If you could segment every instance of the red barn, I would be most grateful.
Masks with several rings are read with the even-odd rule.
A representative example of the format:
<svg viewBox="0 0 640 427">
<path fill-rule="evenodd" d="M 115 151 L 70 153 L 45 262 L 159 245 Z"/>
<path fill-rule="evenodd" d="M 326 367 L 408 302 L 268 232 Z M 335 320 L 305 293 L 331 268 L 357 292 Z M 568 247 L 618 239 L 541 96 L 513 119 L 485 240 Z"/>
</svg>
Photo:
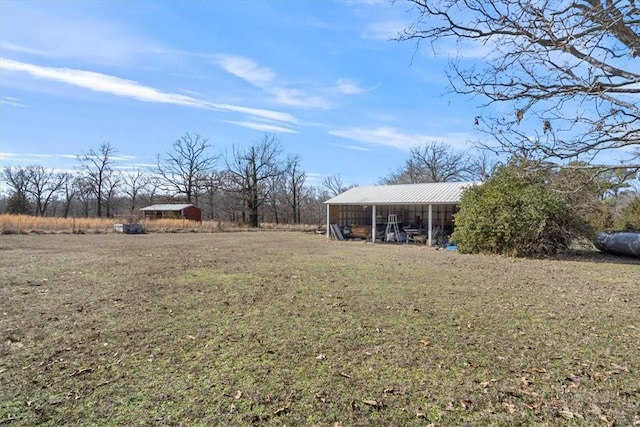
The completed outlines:
<svg viewBox="0 0 640 427">
<path fill-rule="evenodd" d="M 201 222 L 201 209 L 191 204 L 158 204 L 140 209 L 142 213 L 143 219 L 147 219 L 151 220 L 156 219 L 183 219 Z"/>
</svg>

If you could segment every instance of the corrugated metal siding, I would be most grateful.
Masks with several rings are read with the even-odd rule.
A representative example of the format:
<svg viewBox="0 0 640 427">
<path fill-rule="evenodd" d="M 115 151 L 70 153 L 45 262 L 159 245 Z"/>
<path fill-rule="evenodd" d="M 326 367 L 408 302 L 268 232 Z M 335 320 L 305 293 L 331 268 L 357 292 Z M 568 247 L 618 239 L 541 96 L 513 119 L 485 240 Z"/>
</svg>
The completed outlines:
<svg viewBox="0 0 640 427">
<path fill-rule="evenodd" d="M 188 204 L 157 204 L 147 207 L 143 208 L 140 210 L 147 211 L 180 211 L 188 207 L 192 206 L 194 205 Z"/>
<path fill-rule="evenodd" d="M 415 204 L 454 204 L 459 202 L 462 193 L 464 189 L 470 186 L 480 184 L 476 182 L 449 182 L 445 183 L 433 183 L 376 186 L 367 186 L 355 187 L 325 202 L 325 204 L 336 205 L 363 205 L 402 204 L 406 205 Z"/>
</svg>

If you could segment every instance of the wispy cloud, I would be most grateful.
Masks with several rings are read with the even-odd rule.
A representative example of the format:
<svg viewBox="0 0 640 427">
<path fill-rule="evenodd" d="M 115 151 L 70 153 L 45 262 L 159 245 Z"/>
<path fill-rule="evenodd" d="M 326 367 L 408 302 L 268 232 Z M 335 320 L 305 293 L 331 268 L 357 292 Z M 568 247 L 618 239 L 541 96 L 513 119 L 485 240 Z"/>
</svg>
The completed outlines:
<svg viewBox="0 0 640 427">
<path fill-rule="evenodd" d="M 221 68 L 233 75 L 262 90 L 267 94 L 273 97 L 274 102 L 283 105 L 302 108 L 310 108 L 325 109 L 330 108 L 330 103 L 323 97 L 316 95 L 311 95 L 306 91 L 290 87 L 278 81 L 276 73 L 267 67 L 261 66 L 253 60 L 242 56 L 228 55 L 218 55 L 217 62 Z"/>
<path fill-rule="evenodd" d="M 106 93 L 117 96 L 135 99 L 142 102 L 161 103 L 186 106 L 196 108 L 237 112 L 271 120 L 288 123 L 294 123 L 298 120 L 288 113 L 227 104 L 220 104 L 202 100 L 194 97 L 171 92 L 165 92 L 149 86 L 145 86 L 135 81 L 89 71 L 66 68 L 59 68 L 45 67 L 3 58 L 0 58 L 0 69 L 11 71 L 23 72 L 37 78 L 60 82 L 91 90 L 95 92 Z"/>
<path fill-rule="evenodd" d="M 11 106 L 20 107 L 25 107 L 25 105 L 21 103 L 19 99 L 12 97 L 0 97 L 0 104 L 11 105 Z"/>
<path fill-rule="evenodd" d="M 273 95 L 276 102 L 280 104 L 294 107 L 322 109 L 327 109 L 331 107 L 331 103 L 321 96 L 310 95 L 303 91 L 296 89 L 292 89 L 280 87 L 273 87 L 268 91 Z"/>
<path fill-rule="evenodd" d="M 221 56 L 219 60 L 220 66 L 226 71 L 256 86 L 261 87 L 273 81 L 275 77 L 275 73 L 268 68 L 260 66 L 251 59 L 239 56 Z"/>
<path fill-rule="evenodd" d="M 265 123 L 246 121 L 224 121 L 227 123 L 235 124 L 235 125 L 247 128 L 266 132 L 271 133 L 297 133 L 297 131 L 286 127 L 269 124 Z"/>
<path fill-rule="evenodd" d="M 345 79 L 339 79 L 336 84 L 338 91 L 344 94 L 354 95 L 361 94 L 367 92 L 367 89 L 362 88 L 355 82 Z"/>
<path fill-rule="evenodd" d="M 57 157 L 56 155 L 48 154 L 24 153 L 20 153 L 0 152 L 0 160 L 8 162 L 13 162 L 28 163 L 35 164 L 43 160 L 48 160 Z"/>
<path fill-rule="evenodd" d="M 435 135 L 413 134 L 403 133 L 392 127 L 364 128 L 357 127 L 345 129 L 333 130 L 327 132 L 332 135 L 368 144 L 387 146 L 403 150 L 409 150 L 417 146 L 434 142 L 440 142 L 448 144 L 456 148 L 462 148 L 466 146 L 468 138 L 464 135 L 453 134 L 451 135 Z"/>
<path fill-rule="evenodd" d="M 360 146 L 353 145 L 335 144 L 331 144 L 331 145 L 339 147 L 350 150 L 358 151 L 362 151 L 367 152 L 365 151 L 370 151 L 368 148 Z"/>
<path fill-rule="evenodd" d="M 0 44 L 0 49 L 4 50 L 8 50 L 16 52 L 25 53 L 41 56 L 47 56 L 47 52 L 40 50 L 29 48 L 12 43 L 2 41 Z"/>
</svg>

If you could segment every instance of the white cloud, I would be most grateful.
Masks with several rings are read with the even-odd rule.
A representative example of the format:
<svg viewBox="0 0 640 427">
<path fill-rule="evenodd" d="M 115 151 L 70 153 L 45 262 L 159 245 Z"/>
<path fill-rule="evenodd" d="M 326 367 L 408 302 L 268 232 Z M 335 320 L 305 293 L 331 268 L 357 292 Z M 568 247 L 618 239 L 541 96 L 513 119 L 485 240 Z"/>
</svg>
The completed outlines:
<svg viewBox="0 0 640 427">
<path fill-rule="evenodd" d="M 112 161 L 113 160 L 122 161 L 129 161 L 133 160 L 137 158 L 136 156 L 126 155 L 118 155 L 114 156 L 111 156 Z"/>
<path fill-rule="evenodd" d="M 84 88 L 97 92 L 135 99 L 142 102 L 161 103 L 186 106 L 196 108 L 237 112 L 263 118 L 295 124 L 296 120 L 291 114 L 281 112 L 227 104 L 219 104 L 206 101 L 193 97 L 170 92 L 164 92 L 152 87 L 142 85 L 134 81 L 95 72 L 66 68 L 43 67 L 8 59 L 0 58 L 0 69 L 23 72 L 37 78 L 56 81 Z"/>
<path fill-rule="evenodd" d="M 248 58 L 237 56 L 228 56 L 221 56 L 219 63 L 224 70 L 256 86 L 261 87 L 273 81 L 276 75 L 270 69 L 260 66 L 252 60 Z"/>
<path fill-rule="evenodd" d="M 35 164 L 40 162 L 44 159 L 52 159 L 56 157 L 55 155 L 44 154 L 26 153 L 18 153 L 0 152 L 0 160 L 10 163 L 14 163 L 14 162 Z"/>
<path fill-rule="evenodd" d="M 339 79 L 336 84 L 338 91 L 342 93 L 351 95 L 360 94 L 367 92 L 367 90 L 361 87 L 356 83 L 352 81 L 345 79 Z"/>
<path fill-rule="evenodd" d="M 369 144 L 388 146 L 400 149 L 407 150 L 415 146 L 420 144 L 420 140 L 424 138 L 423 136 L 402 134 L 393 128 L 384 127 L 370 129 L 366 128 L 350 128 L 346 129 L 329 131 L 329 134 Z"/>
<path fill-rule="evenodd" d="M 356 127 L 329 131 L 328 133 L 332 135 L 368 144 L 387 146 L 403 150 L 409 150 L 417 146 L 434 142 L 444 143 L 459 149 L 467 147 L 467 136 L 463 134 L 428 135 L 420 134 L 410 134 L 400 132 L 394 128 L 389 127 L 367 128 L 360 128 Z"/>
<path fill-rule="evenodd" d="M 15 157 L 19 156 L 20 155 L 15 153 L 1 152 L 0 150 L 0 160 L 5 160 L 12 159 Z"/>
<path fill-rule="evenodd" d="M 359 151 L 370 151 L 368 148 L 360 146 L 352 145 L 336 144 L 332 144 L 332 145 L 350 150 Z"/>
<path fill-rule="evenodd" d="M 5 50 L 10 50 L 16 52 L 26 53 L 34 55 L 43 56 L 47 56 L 47 52 L 40 50 L 33 49 L 3 41 L 4 42 L 0 42 L 0 49 Z"/>
<path fill-rule="evenodd" d="M 224 121 L 227 123 L 234 124 L 243 127 L 256 130 L 272 133 L 298 133 L 295 130 L 281 126 L 263 123 L 246 121 Z"/>
<path fill-rule="evenodd" d="M 274 96 L 274 100 L 278 103 L 284 105 L 303 108 L 326 109 L 330 108 L 331 104 L 325 99 L 321 97 L 309 95 L 303 91 L 295 89 L 290 89 L 279 87 L 273 87 L 268 92 Z"/>
<path fill-rule="evenodd" d="M 213 107 L 211 108 L 222 110 L 238 112 L 266 119 L 293 124 L 297 122 L 297 119 L 293 116 L 287 113 L 269 110 L 259 109 L 226 104 L 220 104 L 206 103 L 204 104 Z"/>
<path fill-rule="evenodd" d="M 13 106 L 18 107 L 25 107 L 25 105 L 20 102 L 19 99 L 12 97 L 0 97 L 0 104 L 4 104 Z"/>
<path fill-rule="evenodd" d="M 312 95 L 305 91 L 299 89 L 287 87 L 287 85 L 277 81 L 277 76 L 273 71 L 266 67 L 261 66 L 251 59 L 241 56 L 223 55 L 218 57 L 217 63 L 227 72 L 243 80 L 260 89 L 269 95 L 273 97 L 273 101 L 279 104 L 284 105 L 303 108 L 324 109 L 330 108 L 330 103 L 325 99 L 316 95 Z"/>
</svg>

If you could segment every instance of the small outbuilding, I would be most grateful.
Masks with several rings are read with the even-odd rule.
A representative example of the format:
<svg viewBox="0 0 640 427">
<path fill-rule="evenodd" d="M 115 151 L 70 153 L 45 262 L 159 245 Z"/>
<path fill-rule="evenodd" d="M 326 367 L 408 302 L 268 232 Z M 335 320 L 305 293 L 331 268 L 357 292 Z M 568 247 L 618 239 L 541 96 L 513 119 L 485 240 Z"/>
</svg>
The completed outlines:
<svg viewBox="0 0 640 427">
<path fill-rule="evenodd" d="M 372 242 L 378 241 L 424 241 L 430 246 L 442 236 L 449 236 L 453 230 L 453 215 L 457 210 L 463 190 L 471 186 L 481 184 L 477 182 L 446 182 L 442 183 L 431 183 L 354 187 L 326 201 L 327 213 L 327 236 L 370 238 Z"/>
<path fill-rule="evenodd" d="M 182 219 L 200 222 L 202 220 L 201 209 L 191 204 L 157 204 L 140 209 L 143 219 L 151 220 L 158 219 Z"/>
</svg>

